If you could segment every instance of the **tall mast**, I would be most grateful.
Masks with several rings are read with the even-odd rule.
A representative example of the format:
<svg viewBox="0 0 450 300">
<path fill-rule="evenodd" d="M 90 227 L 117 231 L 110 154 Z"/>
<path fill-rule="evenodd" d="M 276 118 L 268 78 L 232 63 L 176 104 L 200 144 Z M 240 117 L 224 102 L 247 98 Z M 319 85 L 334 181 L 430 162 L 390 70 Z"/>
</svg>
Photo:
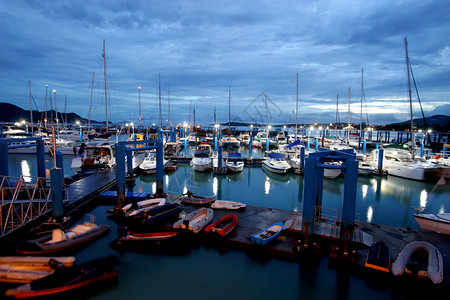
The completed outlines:
<svg viewBox="0 0 450 300">
<path fill-rule="evenodd" d="M 339 129 L 340 126 L 339 110 L 338 101 L 338 95 L 337 93 L 336 102 L 336 122 Z"/>
<path fill-rule="evenodd" d="M 141 90 L 141 86 L 138 86 L 139 104 L 139 131 L 143 130 L 142 129 L 142 122 L 141 105 L 141 94 L 140 96 Z"/>
<path fill-rule="evenodd" d="M 170 85 L 168 85 L 168 122 L 171 127 L 170 116 Z"/>
<path fill-rule="evenodd" d="M 231 86 L 229 86 L 229 102 L 228 100 L 229 104 L 229 115 L 228 130 L 228 136 L 230 136 L 230 127 L 231 111 L 231 104 L 230 106 L 231 100 Z"/>
<path fill-rule="evenodd" d="M 161 90 L 160 77 L 160 73 L 159 76 L 159 126 L 161 130 L 162 128 L 162 120 L 161 103 Z"/>
<path fill-rule="evenodd" d="M 47 98 L 48 90 L 48 86 L 46 83 L 45 88 L 46 86 L 45 101 L 45 116 L 44 114 L 45 122 L 44 121 L 45 128 L 48 121 L 48 119 L 47 110 L 48 112 L 47 103 Z"/>
<path fill-rule="evenodd" d="M 91 112 L 92 104 L 93 92 L 94 76 L 94 71 L 92 75 L 91 90 L 90 105 L 89 109 L 89 113 L 88 128 L 88 133 L 89 133 L 91 121 Z"/>
<path fill-rule="evenodd" d="M 103 54 L 102 54 L 104 62 L 104 80 L 105 96 L 105 100 L 106 118 L 106 133 L 108 133 L 109 132 L 108 127 L 108 109 L 107 92 L 107 85 L 106 68 L 106 61 L 105 44 L 105 40 L 103 40 Z"/>
<path fill-rule="evenodd" d="M 413 121 L 412 101 L 411 91 L 410 78 L 410 65 L 408 51 L 408 44 L 407 39 L 405 36 L 404 42 L 405 42 L 406 62 L 407 73 L 408 83 L 408 93 L 410 105 L 410 128 L 411 132 L 412 152 L 412 157 L 414 160 L 414 140 Z"/>
<path fill-rule="evenodd" d="M 348 92 L 349 90 L 348 106 L 348 124 L 347 128 L 348 132 L 347 137 L 347 146 L 349 145 L 349 141 L 350 127 L 351 129 L 350 124 L 350 105 L 351 93 L 351 89 L 349 86 Z"/>
<path fill-rule="evenodd" d="M 363 98 L 364 92 L 363 79 L 363 75 L 364 69 L 362 68 L 361 85 L 361 102 L 360 119 L 360 137 L 362 134 L 362 122 L 363 106 Z"/>
<path fill-rule="evenodd" d="M 31 85 L 31 80 L 29 80 L 29 90 L 30 106 L 30 114 L 31 130 L 32 135 L 33 133 L 33 119 L 32 102 Z"/>
<path fill-rule="evenodd" d="M 297 84 L 296 101 L 296 125 L 295 136 L 295 140 L 297 140 L 298 121 L 298 101 L 299 85 L 299 76 L 297 71 Z"/>
<path fill-rule="evenodd" d="M 57 129 L 59 124 L 58 113 L 57 107 L 56 96 L 56 91 L 55 89 L 53 90 L 54 96 L 55 109 L 56 119 L 56 127 Z"/>
<path fill-rule="evenodd" d="M 66 128 L 67 124 L 67 95 L 65 95 L 64 113 L 64 117 L 62 118 L 64 130 Z"/>
</svg>

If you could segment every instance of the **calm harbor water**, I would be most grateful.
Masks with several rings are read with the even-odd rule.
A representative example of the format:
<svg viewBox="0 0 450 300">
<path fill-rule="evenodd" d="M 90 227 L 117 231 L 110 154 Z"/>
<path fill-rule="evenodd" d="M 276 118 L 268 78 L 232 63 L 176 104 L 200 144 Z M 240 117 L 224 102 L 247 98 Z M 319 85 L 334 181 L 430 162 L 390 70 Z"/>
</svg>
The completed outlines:
<svg viewBox="0 0 450 300">
<path fill-rule="evenodd" d="M 114 254 L 120 258 L 118 283 L 110 288 L 85 298 L 92 299 L 175 299 L 354 299 L 382 299 L 400 299 L 412 297 L 411 291 L 396 289 L 389 285 L 376 285 L 368 280 L 344 271 L 330 268 L 326 257 L 313 264 L 291 262 L 275 259 L 265 259 L 235 250 L 224 250 L 200 246 L 185 254 L 175 255 L 137 253 L 119 253 L 107 245 L 117 237 L 117 224 L 107 218 L 106 210 L 113 206 L 101 205 L 89 212 L 95 215 L 99 224 L 109 224 L 112 229 L 110 233 L 75 254 L 78 261 L 82 262 L 101 255 Z M 285 210 L 298 210 L 302 201 L 303 177 L 292 174 L 282 176 L 269 173 L 257 167 L 245 168 L 242 173 L 220 176 L 192 171 L 188 164 L 183 164 L 176 172 L 164 176 L 164 191 L 170 193 L 180 193 L 188 189 L 203 195 L 216 195 L 218 199 L 241 201 L 247 204 Z M 407 180 L 390 176 L 381 178 L 374 176 L 358 178 L 356 211 L 361 222 L 370 222 L 405 227 L 419 228 L 412 216 L 416 211 L 412 208 L 424 207 L 429 212 L 450 212 L 450 185 L 439 186 L 429 195 L 435 184 Z M 323 208 L 340 211 L 343 196 L 344 180 L 340 177 L 333 180 L 324 178 Z M 9 160 L 10 175 L 36 175 L 35 157 L 31 155 L 10 155 Z M 140 175 L 130 191 L 156 192 L 155 176 Z M 74 174 L 70 168 L 71 156 L 64 156 L 64 165 L 66 177 Z M 444 255 L 448 255 L 450 249 L 439 249 Z M 51 158 L 46 167 L 53 167 Z"/>
</svg>

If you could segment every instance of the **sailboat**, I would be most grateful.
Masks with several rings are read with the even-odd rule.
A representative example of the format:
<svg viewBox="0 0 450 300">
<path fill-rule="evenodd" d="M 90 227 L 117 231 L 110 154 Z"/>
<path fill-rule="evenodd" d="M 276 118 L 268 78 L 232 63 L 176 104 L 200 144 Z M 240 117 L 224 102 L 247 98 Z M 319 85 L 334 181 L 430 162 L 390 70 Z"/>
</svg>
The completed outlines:
<svg viewBox="0 0 450 300">
<path fill-rule="evenodd" d="M 231 110 L 230 106 L 231 98 L 231 87 L 229 87 L 229 95 L 228 108 L 229 114 L 228 131 L 228 135 L 223 137 L 221 140 L 221 143 L 223 147 L 234 148 L 239 148 L 240 146 L 240 142 L 237 138 L 232 135 L 231 136 L 230 127 L 230 122 Z"/>
</svg>

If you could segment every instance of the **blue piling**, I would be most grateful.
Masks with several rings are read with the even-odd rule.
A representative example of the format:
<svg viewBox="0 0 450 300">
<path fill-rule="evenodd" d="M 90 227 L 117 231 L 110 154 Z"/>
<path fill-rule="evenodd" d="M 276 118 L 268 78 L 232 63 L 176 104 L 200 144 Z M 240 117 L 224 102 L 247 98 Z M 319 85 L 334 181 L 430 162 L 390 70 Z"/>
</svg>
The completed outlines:
<svg viewBox="0 0 450 300">
<path fill-rule="evenodd" d="M 252 156 L 252 152 L 253 144 L 252 146 L 253 142 L 253 134 L 254 133 L 250 132 L 250 136 L 249 147 L 249 158 L 253 157 Z"/>
<path fill-rule="evenodd" d="M 57 168 L 62 170 L 63 178 L 61 179 L 64 179 L 64 171 L 63 158 L 63 154 L 59 151 L 57 151 L 56 154 L 56 166 Z M 63 182 L 64 184 L 64 181 Z"/>
<path fill-rule="evenodd" d="M 422 157 L 424 156 L 424 144 L 423 143 L 421 144 L 420 157 Z"/>
<path fill-rule="evenodd" d="M 215 150 L 217 150 L 217 137 L 215 132 L 213 135 L 214 149 Z"/>
<path fill-rule="evenodd" d="M 8 156 L 8 145 L 5 141 L 1 141 L 0 139 L 0 176 L 7 176 L 9 175 Z"/>
<path fill-rule="evenodd" d="M 319 147 L 318 143 L 318 139 L 315 139 L 315 150 L 317 151 Z"/>
<path fill-rule="evenodd" d="M 222 158 L 223 154 L 222 145 L 219 145 L 218 148 L 218 168 L 221 169 L 222 167 Z"/>
<path fill-rule="evenodd" d="M 117 194 L 118 200 L 117 207 L 122 208 L 125 202 L 125 189 L 126 185 L 125 176 L 125 145 L 121 144 L 122 143 L 117 143 L 116 146 L 116 153 L 117 175 Z"/>
<path fill-rule="evenodd" d="M 310 140 L 308 137 L 307 146 L 307 150 L 309 153 L 310 149 Z"/>
<path fill-rule="evenodd" d="M 380 144 L 376 143 L 376 149 L 379 149 L 379 145 Z"/>
<path fill-rule="evenodd" d="M 163 141 L 159 138 L 156 142 L 156 185 L 157 193 L 159 197 L 164 197 L 163 182 L 163 167 L 164 169 L 163 162 Z"/>
<path fill-rule="evenodd" d="M 127 169 L 126 173 L 130 175 L 134 174 L 133 173 L 133 155 L 132 151 L 126 151 L 126 155 L 127 159 L 126 161 Z"/>
<path fill-rule="evenodd" d="M 304 193 L 303 202 L 303 207 L 302 230 L 304 234 L 310 236 L 313 234 L 315 213 L 315 202 L 317 195 L 317 191 L 319 187 L 316 184 L 316 178 L 315 174 L 316 170 L 316 165 L 319 164 L 319 160 L 317 158 L 309 157 L 305 159 Z"/>
<path fill-rule="evenodd" d="M 366 149 L 367 143 L 365 139 L 363 142 L 363 150 L 365 153 Z"/>
<path fill-rule="evenodd" d="M 269 133 L 266 138 L 266 151 L 269 151 L 269 146 L 270 144 Z"/>
<path fill-rule="evenodd" d="M 379 149 L 378 154 L 378 170 L 382 170 L 383 166 L 384 153 L 384 149 Z"/>
<path fill-rule="evenodd" d="M 36 145 L 37 156 L 36 154 L 37 160 L 37 176 L 43 178 L 47 177 L 46 176 L 45 169 L 45 147 L 44 142 L 42 138 L 40 138 L 36 140 L 37 146 Z"/>
<path fill-rule="evenodd" d="M 300 152 L 300 169 L 304 169 L 305 163 L 305 147 L 301 147 Z"/>
<path fill-rule="evenodd" d="M 346 167 L 344 172 L 345 172 L 343 201 L 342 212 L 342 216 L 341 223 L 342 221 L 341 232 L 341 241 L 345 240 L 347 235 L 348 240 L 352 241 L 354 225 L 355 216 L 356 200 L 357 184 L 358 172 L 358 164 L 359 164 L 357 160 L 347 160 L 342 164 Z"/>
<path fill-rule="evenodd" d="M 58 168 L 50 169 L 50 175 L 52 190 L 51 188 L 52 194 L 51 193 L 52 206 L 52 216 L 57 222 L 61 222 L 64 216 L 63 199 L 63 170 Z"/>
</svg>

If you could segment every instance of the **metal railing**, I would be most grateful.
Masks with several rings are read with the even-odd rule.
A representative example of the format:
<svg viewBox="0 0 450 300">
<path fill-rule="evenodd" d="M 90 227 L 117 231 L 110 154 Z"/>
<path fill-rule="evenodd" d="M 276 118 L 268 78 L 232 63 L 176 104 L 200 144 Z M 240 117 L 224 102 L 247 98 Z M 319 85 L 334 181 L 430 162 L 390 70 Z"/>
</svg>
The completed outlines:
<svg viewBox="0 0 450 300">
<path fill-rule="evenodd" d="M 1 199 L 0 208 L 0 237 L 1 237 L 50 211 L 52 206 L 52 202 L 51 198 L 52 190 L 49 183 L 47 183 L 45 178 L 25 176 L 20 177 L 0 176 L 0 195 Z M 67 190 L 63 190 L 65 200 L 68 195 Z"/>
</svg>

